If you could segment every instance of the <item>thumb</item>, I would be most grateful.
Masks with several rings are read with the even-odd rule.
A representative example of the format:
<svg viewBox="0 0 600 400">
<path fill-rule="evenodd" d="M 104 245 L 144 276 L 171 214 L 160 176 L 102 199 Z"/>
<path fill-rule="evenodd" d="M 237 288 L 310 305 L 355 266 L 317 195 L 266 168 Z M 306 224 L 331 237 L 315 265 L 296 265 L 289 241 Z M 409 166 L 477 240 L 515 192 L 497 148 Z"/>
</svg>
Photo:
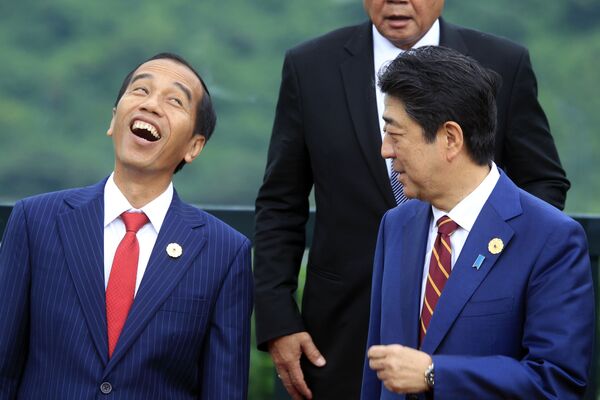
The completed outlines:
<svg viewBox="0 0 600 400">
<path fill-rule="evenodd" d="M 321 354 L 316 346 L 312 340 L 309 335 L 301 344 L 302 350 L 311 363 L 319 367 L 325 366 L 326 362 L 325 358 Z"/>
</svg>

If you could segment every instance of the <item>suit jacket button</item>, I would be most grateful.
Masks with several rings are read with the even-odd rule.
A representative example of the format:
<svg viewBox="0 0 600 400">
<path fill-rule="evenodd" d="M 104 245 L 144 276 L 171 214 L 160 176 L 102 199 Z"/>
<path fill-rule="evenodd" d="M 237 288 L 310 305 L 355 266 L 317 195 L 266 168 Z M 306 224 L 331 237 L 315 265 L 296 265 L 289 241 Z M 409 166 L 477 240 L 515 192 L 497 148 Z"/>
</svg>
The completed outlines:
<svg viewBox="0 0 600 400">
<path fill-rule="evenodd" d="M 111 383 L 107 382 L 103 382 L 100 386 L 100 391 L 104 394 L 106 395 L 111 393 L 113 388 L 112 387 Z"/>
</svg>

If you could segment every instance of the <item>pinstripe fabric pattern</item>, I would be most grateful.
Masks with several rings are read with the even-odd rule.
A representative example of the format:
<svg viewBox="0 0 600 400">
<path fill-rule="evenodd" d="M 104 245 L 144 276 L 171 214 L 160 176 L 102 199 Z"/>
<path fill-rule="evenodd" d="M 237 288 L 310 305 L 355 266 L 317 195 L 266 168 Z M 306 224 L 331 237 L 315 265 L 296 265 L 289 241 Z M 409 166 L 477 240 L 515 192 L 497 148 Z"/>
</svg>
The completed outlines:
<svg viewBox="0 0 600 400">
<path fill-rule="evenodd" d="M 397 204 L 399 205 L 407 201 L 407 198 L 404 192 L 402 183 L 398 179 L 398 173 L 394 170 L 392 165 L 390 168 L 390 181 L 392 189 L 393 194 Z"/>
<path fill-rule="evenodd" d="M 89 399 L 96 398 L 125 399 L 238 399 L 246 397 L 248 376 L 252 285 L 249 241 L 231 228 L 208 214 L 181 202 L 175 194 L 149 262 L 148 267 L 112 358 L 108 360 L 102 249 L 103 181 L 94 186 L 38 196 L 18 202 L 13 209 L 0 250 L 0 335 L 0 399 Z M 167 243 L 179 243 L 184 250 L 181 258 L 170 258 L 165 251 Z M 113 388 L 108 396 L 99 391 L 102 382 L 109 382 Z"/>
</svg>

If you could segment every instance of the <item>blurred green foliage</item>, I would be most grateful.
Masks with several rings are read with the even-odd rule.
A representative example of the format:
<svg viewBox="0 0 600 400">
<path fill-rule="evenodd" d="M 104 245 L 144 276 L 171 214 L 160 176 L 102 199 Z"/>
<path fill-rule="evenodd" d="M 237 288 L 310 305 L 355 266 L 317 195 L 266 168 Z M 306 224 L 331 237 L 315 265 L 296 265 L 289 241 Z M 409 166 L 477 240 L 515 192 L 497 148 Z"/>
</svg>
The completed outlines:
<svg viewBox="0 0 600 400">
<path fill-rule="evenodd" d="M 204 1 L 108 0 L 100 2 L 68 0 L 41 1 L 23 0 L 0 3 L 0 201 L 12 201 L 32 194 L 94 183 L 111 172 L 113 161 L 111 140 L 104 134 L 110 122 L 112 106 L 124 76 L 142 60 L 158 52 L 169 51 L 181 54 L 197 67 L 213 94 L 218 115 L 217 131 L 200 157 L 176 176 L 176 185 L 184 200 L 199 204 L 252 204 L 262 177 L 285 49 L 335 28 L 365 20 L 361 0 L 252 0 Z M 568 195 L 567 212 L 600 213 L 599 152 L 600 98 L 597 94 L 600 53 L 600 3 L 596 0 L 566 0 L 558 2 L 539 0 L 513 0 L 497 1 L 463 0 L 447 3 L 444 15 L 449 21 L 505 36 L 524 44 L 529 48 L 538 79 L 541 102 L 547 112 L 560 155 L 572 185 Z M 270 360 L 263 354 L 252 352 L 250 399 L 268 399 L 273 382 Z"/>
</svg>

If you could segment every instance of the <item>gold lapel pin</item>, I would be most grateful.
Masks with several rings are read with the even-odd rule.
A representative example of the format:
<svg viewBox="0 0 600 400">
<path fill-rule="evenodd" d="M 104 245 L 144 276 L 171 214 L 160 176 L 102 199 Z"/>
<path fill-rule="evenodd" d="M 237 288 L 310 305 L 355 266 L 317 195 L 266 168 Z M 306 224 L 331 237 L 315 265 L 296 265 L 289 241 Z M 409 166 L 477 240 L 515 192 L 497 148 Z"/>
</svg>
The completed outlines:
<svg viewBox="0 0 600 400">
<path fill-rule="evenodd" d="M 488 249 L 491 254 L 498 254 L 502 251 L 504 246 L 503 241 L 499 238 L 492 238 L 488 244 Z"/>
<path fill-rule="evenodd" d="M 171 243 L 167 245 L 166 250 L 167 254 L 172 258 L 179 258 L 182 254 L 182 247 L 177 243 Z"/>
</svg>

